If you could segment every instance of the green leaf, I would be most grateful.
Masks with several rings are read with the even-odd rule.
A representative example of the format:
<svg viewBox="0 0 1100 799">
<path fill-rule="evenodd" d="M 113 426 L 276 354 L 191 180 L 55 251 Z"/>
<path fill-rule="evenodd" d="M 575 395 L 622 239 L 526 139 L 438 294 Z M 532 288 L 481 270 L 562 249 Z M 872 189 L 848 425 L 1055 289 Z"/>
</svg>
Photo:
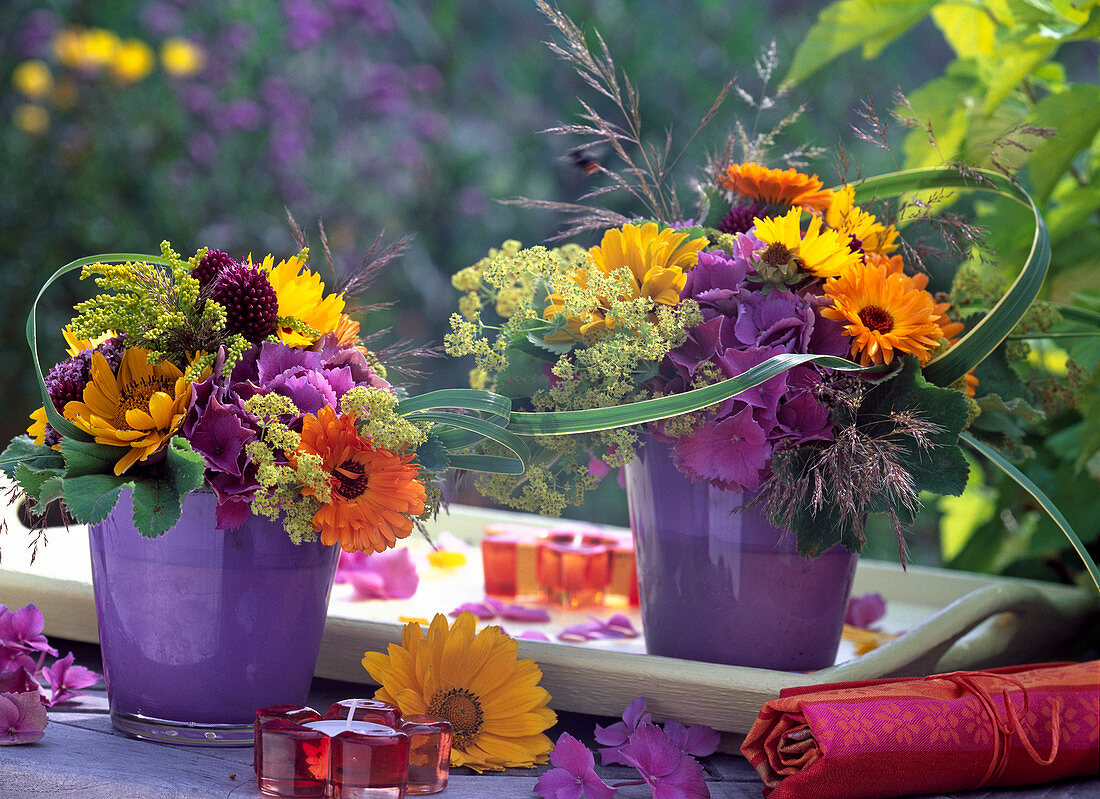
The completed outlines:
<svg viewBox="0 0 1100 799">
<path fill-rule="evenodd" d="M 205 470 L 204 460 L 200 454 L 194 451 L 189 441 L 181 436 L 175 436 L 166 452 L 165 465 L 167 478 L 176 492 L 181 498 L 191 492 L 198 490 L 203 486 Z"/>
<path fill-rule="evenodd" d="M 397 407 L 397 413 L 405 417 L 414 412 L 435 409 L 450 408 L 488 413 L 506 418 L 511 411 L 511 400 L 507 397 L 487 391 L 474 389 L 442 389 L 402 400 Z"/>
<path fill-rule="evenodd" d="M 841 0 L 824 9 L 797 49 L 785 82 L 790 83 L 800 82 L 842 54 L 862 45 L 864 58 L 873 58 L 888 44 L 923 19 L 939 0 Z"/>
<path fill-rule="evenodd" d="M 862 428 L 872 430 L 881 425 L 885 433 L 895 426 L 889 418 L 895 413 L 907 413 L 938 426 L 940 431 L 928 436 L 934 447 L 922 449 L 911 437 L 895 437 L 895 442 L 902 448 L 899 458 L 913 477 L 918 491 L 927 491 L 942 495 L 959 495 L 965 489 L 969 467 L 958 445 L 958 436 L 966 424 L 968 407 L 965 397 L 958 391 L 935 386 L 924 379 L 914 358 L 906 357 L 904 368 L 895 378 L 868 392 L 859 409 L 856 423 Z M 903 524 L 909 524 L 914 519 L 895 508 Z"/>
<path fill-rule="evenodd" d="M 66 474 L 71 477 L 95 474 L 113 473 L 115 465 L 124 454 L 126 448 L 103 445 L 92 442 L 77 441 L 66 437 L 62 439 L 60 446 L 66 465 Z"/>
<path fill-rule="evenodd" d="M 67 509 L 76 521 L 85 524 L 95 524 L 103 521 L 116 503 L 123 488 L 133 487 L 133 481 L 127 477 L 101 474 L 89 474 L 84 476 L 69 477 L 64 480 L 63 498 Z"/>
<path fill-rule="evenodd" d="M 14 477 L 17 467 L 21 465 L 33 469 L 61 469 L 64 464 L 62 457 L 57 451 L 45 446 L 36 446 L 31 438 L 25 434 L 14 438 L 0 456 L 0 470 L 10 478 Z"/>
<path fill-rule="evenodd" d="M 1039 202 L 1046 202 L 1060 178 L 1066 173 L 1079 152 L 1090 145 L 1100 130 L 1100 86 L 1080 83 L 1058 94 L 1048 95 L 1037 104 L 1032 114 L 1032 124 L 1056 130 L 1056 136 L 1044 141 L 1035 148 L 1028 162 L 1030 178 Z"/>
<path fill-rule="evenodd" d="M 474 416 L 442 411 L 423 411 L 407 415 L 409 421 L 425 421 L 475 433 L 486 439 L 496 442 L 510 451 L 521 464 L 526 465 L 530 459 L 530 451 L 526 443 L 513 433 L 490 421 Z"/>
<path fill-rule="evenodd" d="M 967 434 L 963 434 L 959 437 L 969 446 L 988 459 L 1003 471 L 1035 500 L 1058 526 L 1083 561 L 1096 588 L 1100 592 L 1100 571 L 1069 523 L 1059 510 L 1041 490 L 998 451 Z"/>
<path fill-rule="evenodd" d="M 425 471 L 436 474 L 444 472 L 449 467 L 447 448 L 438 435 L 430 434 L 428 438 L 416 451 L 416 463 Z"/>
<path fill-rule="evenodd" d="M 516 348 L 529 354 L 536 352 L 542 352 L 554 356 L 554 359 L 571 351 L 576 345 L 577 341 L 553 342 L 549 342 L 541 334 L 530 332 L 523 338 L 526 343 L 534 347 L 534 351 L 519 344 Z"/>
<path fill-rule="evenodd" d="M 49 482 L 61 477 L 61 471 L 57 469 L 38 470 L 32 469 L 25 465 L 19 465 L 15 471 L 14 478 L 24 492 L 38 503 L 46 503 L 57 496 L 61 487 L 59 483 L 46 486 Z"/>
<path fill-rule="evenodd" d="M 133 509 L 132 516 L 134 524 L 143 537 L 155 538 L 172 528 L 180 520 L 182 501 L 181 494 L 169 479 L 156 480 L 145 479 L 136 481 L 133 485 L 132 505 Z"/>
<path fill-rule="evenodd" d="M 457 454 L 449 457 L 450 468 L 489 473 L 518 475 L 524 473 L 524 466 L 522 462 L 515 458 L 497 456 L 470 454 Z"/>
</svg>

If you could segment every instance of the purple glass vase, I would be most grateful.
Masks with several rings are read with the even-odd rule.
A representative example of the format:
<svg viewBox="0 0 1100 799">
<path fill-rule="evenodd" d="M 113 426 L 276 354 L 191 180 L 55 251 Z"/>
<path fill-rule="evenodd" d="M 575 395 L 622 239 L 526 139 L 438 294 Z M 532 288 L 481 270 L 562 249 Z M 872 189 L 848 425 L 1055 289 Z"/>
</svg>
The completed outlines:
<svg viewBox="0 0 1100 799">
<path fill-rule="evenodd" d="M 215 495 L 195 491 L 184 499 L 181 520 L 156 539 L 143 538 L 133 524 L 131 492 L 126 490 L 103 523 L 89 525 L 94 590 L 102 655 L 112 723 L 121 731 L 135 737 L 182 745 L 253 746 L 253 722 L 256 709 L 280 703 L 304 704 L 317 660 L 339 548 L 291 542 L 281 523 L 254 516 L 233 531 L 215 529 Z"/>
<path fill-rule="evenodd" d="M 770 525 L 759 507 L 744 507 L 753 496 L 691 481 L 674 466 L 668 446 L 648 438 L 626 470 L 630 520 L 635 540 L 642 617 L 647 651 L 652 654 L 707 662 L 802 672 L 834 664 L 858 555 L 836 546 L 815 560 L 799 557 L 794 537 Z"/>
</svg>

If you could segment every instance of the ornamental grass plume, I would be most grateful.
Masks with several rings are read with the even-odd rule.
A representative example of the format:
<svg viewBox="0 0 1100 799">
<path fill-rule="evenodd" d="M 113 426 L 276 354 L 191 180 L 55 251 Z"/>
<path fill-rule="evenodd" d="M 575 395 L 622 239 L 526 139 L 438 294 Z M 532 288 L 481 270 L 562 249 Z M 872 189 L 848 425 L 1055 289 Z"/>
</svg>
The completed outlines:
<svg viewBox="0 0 1100 799">
<path fill-rule="evenodd" d="M 544 732 L 556 723 L 556 714 L 546 706 L 551 695 L 538 685 L 542 673 L 533 660 L 517 660 L 518 644 L 495 625 L 475 632 L 476 617 L 465 611 L 449 625 L 444 615 L 436 614 L 426 634 L 416 622 L 405 625 L 401 645 L 390 644 L 387 653 L 367 652 L 361 662 L 372 678 L 381 685 L 374 698 L 397 704 L 404 715 L 428 713 L 450 721 L 454 735 L 451 752 L 451 766 L 467 766 L 479 772 L 515 767 L 531 767 L 545 762 L 553 745 Z"/>
</svg>

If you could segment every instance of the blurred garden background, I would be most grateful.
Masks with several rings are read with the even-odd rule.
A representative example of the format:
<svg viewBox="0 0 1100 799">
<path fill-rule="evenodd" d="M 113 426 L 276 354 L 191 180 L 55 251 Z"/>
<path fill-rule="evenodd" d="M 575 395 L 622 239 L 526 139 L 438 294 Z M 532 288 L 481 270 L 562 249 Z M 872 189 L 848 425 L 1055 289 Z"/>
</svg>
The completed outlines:
<svg viewBox="0 0 1100 799">
<path fill-rule="evenodd" d="M 304 228 L 319 255 L 318 221 L 322 220 L 339 270 L 353 268 L 381 230 L 387 243 L 412 234 L 413 244 L 363 301 L 396 303 L 361 319 L 365 331 L 393 329 L 388 338 L 439 344 L 457 300 L 448 278 L 506 239 L 543 243 L 563 224 L 552 214 L 498 203 L 515 196 L 570 202 L 598 184 L 572 165 L 568 153 L 581 142 L 539 133 L 560 122 L 576 120 L 585 86 L 542 45 L 552 32 L 532 2 L 509 0 L 280 0 L 102 0 L 6 1 L 0 8 L 0 317 L 5 441 L 25 428 L 27 414 L 40 404 L 22 331 L 27 312 L 44 280 L 67 261 L 96 252 L 155 252 L 164 238 L 186 255 L 205 245 L 240 255 L 287 257 L 297 250 L 286 212 Z M 794 85 L 774 108 L 755 109 L 735 91 L 693 146 L 691 164 L 719 148 L 735 119 L 767 128 L 803 102 L 807 112 L 784 133 L 785 150 L 806 142 L 828 150 L 811 168 L 830 185 L 839 181 L 838 163 L 851 162 L 846 177 L 955 160 L 1015 170 L 1040 202 L 1051 228 L 1055 254 L 1042 305 L 979 378 L 995 382 L 997 368 L 1018 370 L 1034 390 L 1008 412 L 987 416 L 987 434 L 1021 437 L 1009 455 L 1055 500 L 1096 556 L 1100 527 L 1100 343 L 1094 322 L 1100 309 L 1100 89 L 1098 83 L 1100 3 L 1081 0 L 986 0 L 965 6 L 931 0 L 741 3 L 712 0 L 560 0 L 559 7 L 587 30 L 600 29 L 618 65 L 640 90 L 642 119 L 656 142 L 670 129 L 684 141 L 730 77 L 753 98 L 762 90 L 754 63 L 774 40 L 779 61 L 770 90 L 786 76 Z M 976 463 L 967 493 L 931 504 L 911 534 L 913 561 L 1061 580 L 1077 579 L 1081 567 L 1059 531 L 1026 494 Z M 986 227 L 997 258 L 944 259 L 933 267 L 933 290 L 950 291 L 956 271 L 993 297 L 997 280 L 1011 279 L 1030 242 L 1030 223 L 1021 209 L 984 200 L 952 207 Z M 91 289 L 73 278 L 56 286 L 39 309 L 43 364 L 61 359 L 67 310 Z M 612 478 L 580 516 L 625 525 L 625 499 Z M 440 359 L 423 364 L 429 376 L 413 391 L 464 385 L 469 365 Z M 893 150 L 862 141 L 851 126 L 868 130 L 871 107 Z M 873 533 L 869 555 L 897 558 L 892 531 Z"/>
</svg>

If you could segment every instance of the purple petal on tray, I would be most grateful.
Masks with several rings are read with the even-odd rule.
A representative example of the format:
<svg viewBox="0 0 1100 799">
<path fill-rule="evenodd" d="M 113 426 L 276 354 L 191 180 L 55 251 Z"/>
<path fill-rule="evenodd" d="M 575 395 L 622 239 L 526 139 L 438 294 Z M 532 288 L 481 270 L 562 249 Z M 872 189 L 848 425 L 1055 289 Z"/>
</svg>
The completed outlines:
<svg viewBox="0 0 1100 799">
<path fill-rule="evenodd" d="M 543 632 L 535 630 L 528 630 L 513 637 L 520 639 L 540 641 L 548 642 L 552 640 Z"/>
<path fill-rule="evenodd" d="M 551 618 L 549 612 L 545 609 L 514 604 L 504 607 L 500 612 L 501 617 L 507 620 L 522 622 L 534 623 L 549 622 Z"/>
<path fill-rule="evenodd" d="M 871 625 L 883 618 L 887 610 L 885 598 L 879 592 L 874 592 L 850 598 L 846 614 L 845 623 L 860 628 L 869 629 Z"/>
</svg>

